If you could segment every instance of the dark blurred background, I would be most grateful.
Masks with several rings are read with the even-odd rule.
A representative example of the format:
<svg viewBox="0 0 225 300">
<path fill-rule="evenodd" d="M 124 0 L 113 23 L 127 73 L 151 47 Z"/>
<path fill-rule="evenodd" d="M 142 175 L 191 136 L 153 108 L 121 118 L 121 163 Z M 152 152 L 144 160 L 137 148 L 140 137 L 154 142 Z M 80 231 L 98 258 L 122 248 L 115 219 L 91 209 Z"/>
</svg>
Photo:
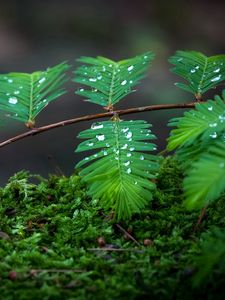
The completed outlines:
<svg viewBox="0 0 225 300">
<path fill-rule="evenodd" d="M 66 60 L 73 65 L 73 69 L 79 64 L 74 60 L 82 55 L 91 56 L 101 55 L 117 60 L 134 56 L 150 50 L 155 52 L 156 56 L 148 75 L 139 86 L 137 92 L 128 96 L 119 104 L 118 108 L 130 107 L 162 103 L 175 103 L 193 100 L 192 96 L 174 87 L 177 77 L 169 72 L 170 64 L 166 61 L 177 49 L 201 51 L 207 55 L 225 53 L 225 1 L 174 1 L 116 0 L 112 1 L 100 0 L 52 0 L 34 1 L 28 0 L 6 1 L 0 0 L 0 73 L 15 72 L 31 72 L 44 69 Z M 0 184 L 4 184 L 9 177 L 19 170 L 24 169 L 46 176 L 50 173 L 55 173 L 57 165 L 65 175 L 71 174 L 75 164 L 81 157 L 73 152 L 78 142 L 76 138 L 78 132 L 90 126 L 91 122 L 85 122 L 57 129 L 32 137 L 17 142 L 0 149 Z M 79 86 L 71 82 L 67 85 L 68 93 L 49 105 L 37 119 L 37 126 L 91 113 L 97 113 L 101 111 L 100 107 L 82 101 L 81 97 L 73 93 Z M 123 117 L 145 119 L 153 124 L 153 131 L 158 137 L 157 143 L 159 151 L 164 149 L 169 132 L 166 126 L 169 118 L 183 114 L 181 110 L 150 112 Z M 17 121 L 7 120 L 2 116 L 1 133 L 1 141 L 22 132 L 27 131 L 25 127 Z"/>
</svg>

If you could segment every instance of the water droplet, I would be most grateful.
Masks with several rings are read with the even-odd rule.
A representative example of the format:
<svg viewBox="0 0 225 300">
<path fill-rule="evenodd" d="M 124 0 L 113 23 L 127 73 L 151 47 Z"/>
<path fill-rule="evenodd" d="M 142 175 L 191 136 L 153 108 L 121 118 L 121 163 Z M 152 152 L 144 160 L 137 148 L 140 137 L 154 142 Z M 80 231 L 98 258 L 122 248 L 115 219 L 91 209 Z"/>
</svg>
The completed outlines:
<svg viewBox="0 0 225 300">
<path fill-rule="evenodd" d="M 132 84 L 133 82 L 133 80 L 130 80 L 129 83 Z"/>
<path fill-rule="evenodd" d="M 127 149 L 128 145 L 129 144 L 125 144 L 120 148 L 124 150 L 125 149 Z"/>
<path fill-rule="evenodd" d="M 212 72 L 217 73 L 220 71 L 220 68 L 218 68 Z"/>
<path fill-rule="evenodd" d="M 127 153 L 127 157 L 131 157 L 131 153 Z"/>
<path fill-rule="evenodd" d="M 19 86 L 19 89 L 23 89 L 23 86 Z"/>
<path fill-rule="evenodd" d="M 194 69 L 193 69 L 189 72 L 194 73 L 197 71 Z"/>
<path fill-rule="evenodd" d="M 97 77 L 98 80 L 101 80 L 102 78 L 101 74 L 100 76 Z"/>
<path fill-rule="evenodd" d="M 136 149 L 133 147 L 132 147 L 128 150 L 133 151 Z"/>
<path fill-rule="evenodd" d="M 104 65 L 102 68 L 103 72 L 107 71 L 106 70 L 106 67 Z"/>
<path fill-rule="evenodd" d="M 83 160 L 89 160 L 89 157 L 87 157 Z"/>
<path fill-rule="evenodd" d="M 146 55 L 145 54 L 144 59 L 147 59 L 149 57 Z"/>
<path fill-rule="evenodd" d="M 126 132 L 130 129 L 128 127 L 123 129 L 120 131 L 124 133 Z"/>
<path fill-rule="evenodd" d="M 90 78 L 89 81 L 92 82 L 96 82 L 98 80 L 95 78 Z"/>
<path fill-rule="evenodd" d="M 98 155 L 99 154 L 94 154 L 94 157 L 97 157 Z"/>
<path fill-rule="evenodd" d="M 221 115 L 219 115 L 219 119 L 222 124 L 223 122 L 224 120 L 225 122 L 225 116 Z"/>
<path fill-rule="evenodd" d="M 126 166 L 130 165 L 130 161 L 128 161 L 123 164 Z"/>
<path fill-rule="evenodd" d="M 217 133 L 216 132 L 212 132 L 214 133 L 210 134 L 210 137 L 215 138 L 217 137 Z"/>
<path fill-rule="evenodd" d="M 14 91 L 15 96 L 16 95 L 20 93 L 20 91 L 16 90 L 18 91 Z"/>
<path fill-rule="evenodd" d="M 101 135 L 96 135 L 96 139 L 99 141 L 104 141 L 105 140 L 105 136 L 103 134 Z"/>
<path fill-rule="evenodd" d="M 157 150 L 157 148 L 155 147 L 153 147 L 153 150 Z"/>
<path fill-rule="evenodd" d="M 107 147 L 110 147 L 110 144 L 108 143 L 107 142 L 105 146 Z"/>
<path fill-rule="evenodd" d="M 83 92 L 85 90 L 82 88 L 78 90 L 81 92 Z"/>
<path fill-rule="evenodd" d="M 106 156 L 108 154 L 107 151 L 103 151 L 103 155 Z"/>
<path fill-rule="evenodd" d="M 213 109 L 212 105 L 211 107 L 210 105 L 208 108 L 209 111 L 212 111 Z"/>
<path fill-rule="evenodd" d="M 131 168 L 128 168 L 127 171 L 128 174 L 132 173 L 131 172 Z"/>
<path fill-rule="evenodd" d="M 127 80 L 123 80 L 121 83 L 121 85 L 125 85 L 127 82 Z"/>
<path fill-rule="evenodd" d="M 112 67 L 112 64 L 109 64 L 109 67 Z"/>
<path fill-rule="evenodd" d="M 128 67 L 127 70 L 130 71 L 135 67 L 132 65 Z"/>
<path fill-rule="evenodd" d="M 10 97 L 8 101 L 10 104 L 16 104 L 18 101 L 16 97 Z"/>
<path fill-rule="evenodd" d="M 126 136 L 127 139 L 130 139 L 132 136 L 132 132 L 128 132 Z"/>
<path fill-rule="evenodd" d="M 91 142 L 87 144 L 89 146 L 93 146 L 95 144 Z"/>
<path fill-rule="evenodd" d="M 211 78 L 211 82 L 213 82 L 217 81 L 221 79 L 221 75 L 218 75 L 218 76 L 212 79 Z"/>
<path fill-rule="evenodd" d="M 38 81 L 40 85 L 42 83 L 47 79 L 44 77 L 42 78 Z"/>
<path fill-rule="evenodd" d="M 213 128 L 211 127 L 216 127 L 217 125 L 217 123 L 211 123 L 210 122 L 209 127 Z"/>
<path fill-rule="evenodd" d="M 184 58 L 180 58 L 176 60 L 179 62 L 183 60 L 183 59 Z"/>
<path fill-rule="evenodd" d="M 144 156 L 142 154 L 140 157 L 140 160 L 144 160 Z"/>
<path fill-rule="evenodd" d="M 198 70 L 199 68 L 198 64 L 196 67 L 195 65 L 195 69 Z"/>
<path fill-rule="evenodd" d="M 137 181 L 135 181 L 134 184 L 137 185 Z"/>
<path fill-rule="evenodd" d="M 93 129 L 94 130 L 103 128 L 103 124 L 94 123 L 93 125 L 92 123 L 91 129 Z"/>
<path fill-rule="evenodd" d="M 13 80 L 12 79 L 8 79 L 8 83 L 13 83 Z"/>
</svg>

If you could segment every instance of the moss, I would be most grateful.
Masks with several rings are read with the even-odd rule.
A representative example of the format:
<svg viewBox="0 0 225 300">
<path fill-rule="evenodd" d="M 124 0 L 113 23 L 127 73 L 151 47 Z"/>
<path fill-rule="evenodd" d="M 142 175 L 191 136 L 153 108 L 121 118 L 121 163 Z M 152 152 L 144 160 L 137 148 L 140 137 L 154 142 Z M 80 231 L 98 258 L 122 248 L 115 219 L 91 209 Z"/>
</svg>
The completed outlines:
<svg viewBox="0 0 225 300">
<path fill-rule="evenodd" d="M 157 183 L 158 188 L 153 199 L 140 215 L 136 215 L 128 222 L 119 224 L 134 237 L 136 243 L 121 231 L 115 223 L 102 210 L 97 200 L 91 200 L 88 196 L 84 185 L 77 174 L 67 177 L 50 176 L 47 180 L 37 176 L 32 176 L 26 172 L 20 172 L 11 178 L 6 186 L 0 190 L 0 292 L 2 299 L 115 299 L 143 299 L 143 297 L 154 299 L 211 299 L 218 289 L 222 289 L 225 270 L 215 263 L 210 270 L 210 275 L 205 270 L 203 280 L 199 280 L 198 285 L 192 284 L 202 266 L 196 259 L 202 251 L 207 256 L 203 241 L 207 238 L 206 232 L 210 232 L 211 228 L 215 226 L 219 230 L 225 226 L 224 209 L 224 195 L 212 206 L 207 209 L 207 214 L 197 231 L 193 230 L 198 218 L 199 212 L 188 212 L 182 205 L 182 171 L 174 158 L 167 158 L 162 161 Z M 112 251 L 103 251 L 97 241 L 99 237 L 103 237 L 107 246 Z M 207 252 L 211 249 L 208 245 Z"/>
</svg>

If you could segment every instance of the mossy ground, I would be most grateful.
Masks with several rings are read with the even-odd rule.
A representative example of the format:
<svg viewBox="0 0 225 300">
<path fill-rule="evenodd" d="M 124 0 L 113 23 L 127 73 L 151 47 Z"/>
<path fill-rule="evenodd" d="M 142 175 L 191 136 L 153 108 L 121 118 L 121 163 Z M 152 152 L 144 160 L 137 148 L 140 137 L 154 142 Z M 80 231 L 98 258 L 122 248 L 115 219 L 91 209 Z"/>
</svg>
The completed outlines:
<svg viewBox="0 0 225 300">
<path fill-rule="evenodd" d="M 117 223 L 111 219 L 107 213 L 102 210 L 97 200 L 90 200 L 80 179 L 76 174 L 68 178 L 52 176 L 47 180 L 21 172 L 12 177 L 6 186 L 0 190 L 0 299 L 47 299 L 183 299 L 224 299 L 222 292 L 216 298 L 214 294 L 222 291 L 225 281 L 225 259 L 223 259 L 225 252 L 224 234 L 222 230 L 225 224 L 224 210 L 225 202 L 224 196 L 207 209 L 207 213 L 197 230 L 193 230 L 198 219 L 199 212 L 189 212 L 182 206 L 182 172 L 173 158 L 163 159 L 157 183 L 158 188 L 154 195 L 154 199 L 139 215 L 135 215 L 130 221 Z M 100 236 L 105 239 L 107 250 L 101 247 Z M 127 230 L 135 240 L 130 239 L 121 229 Z M 212 257 L 207 261 L 210 252 Z M 31 183 L 34 179 L 37 183 Z"/>
</svg>

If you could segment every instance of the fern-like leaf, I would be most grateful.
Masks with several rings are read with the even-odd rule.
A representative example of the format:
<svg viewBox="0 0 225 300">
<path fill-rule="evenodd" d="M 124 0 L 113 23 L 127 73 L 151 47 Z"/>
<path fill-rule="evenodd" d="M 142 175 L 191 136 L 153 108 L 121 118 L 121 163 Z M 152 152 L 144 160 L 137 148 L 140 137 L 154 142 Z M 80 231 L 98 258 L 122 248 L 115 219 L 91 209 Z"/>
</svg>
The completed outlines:
<svg viewBox="0 0 225 300">
<path fill-rule="evenodd" d="M 106 58 L 102 57 L 93 58 L 89 57 L 82 57 L 78 60 L 85 64 L 77 69 L 75 72 L 76 76 L 74 81 L 87 86 L 88 89 L 81 88 L 76 93 L 85 97 L 91 102 L 109 108 L 133 91 L 133 87 L 138 83 L 140 79 L 144 77 L 147 70 L 154 57 L 154 55 L 151 51 L 142 55 L 129 59 L 116 62 Z"/>
<path fill-rule="evenodd" d="M 175 84 L 182 89 L 192 93 L 196 96 L 196 98 L 200 99 L 202 94 L 203 94 L 210 89 L 215 87 L 221 82 L 225 80 L 225 55 L 219 55 L 208 57 L 199 52 L 191 51 L 177 51 L 176 54 L 169 59 L 169 62 L 175 65 L 175 67 L 171 69 L 172 72 L 182 77 L 189 82 L 188 84 L 180 83 Z"/>
<path fill-rule="evenodd" d="M 140 209 L 151 200 L 152 196 L 151 190 L 154 188 L 154 184 L 151 180 L 155 177 L 155 173 L 158 167 L 156 156 L 144 153 L 147 151 L 152 151 L 156 149 L 154 144 L 145 141 L 156 138 L 149 129 L 150 125 L 144 121 L 140 120 L 134 121 L 122 121 L 117 118 L 113 120 L 93 124 L 91 128 L 80 133 L 78 137 L 88 139 L 80 144 L 76 150 L 76 152 L 86 151 L 96 149 L 99 151 L 85 158 L 77 164 L 77 168 L 83 167 L 86 163 L 90 163 L 82 169 L 80 174 L 87 183 L 89 187 L 89 194 L 96 198 L 99 198 L 106 209 L 111 208 L 115 213 L 117 219 L 129 219 L 133 213 L 140 212 Z"/>
<path fill-rule="evenodd" d="M 65 76 L 65 72 L 69 67 L 66 63 L 62 63 L 44 71 L 38 71 L 31 74 L 23 73 L 12 73 L 0 75 L 0 109 L 7 112 L 7 116 L 25 123 L 29 127 L 33 127 L 35 123 L 35 117 L 52 101 L 61 95 L 65 93 L 65 91 L 62 87 L 66 80 Z"/>
<path fill-rule="evenodd" d="M 180 147 L 192 145 L 198 141 L 199 139 L 203 142 L 207 142 L 218 137 L 225 129 L 225 90 L 223 93 L 223 98 L 218 97 L 220 96 L 215 96 L 215 100 L 209 100 L 205 103 L 200 103 L 196 104 L 196 109 L 185 112 L 184 117 L 175 118 L 170 121 L 168 125 L 171 126 L 176 126 L 177 128 L 171 131 L 171 135 L 168 140 L 168 150 L 173 150 L 178 147 Z"/>
<path fill-rule="evenodd" d="M 185 204 L 188 209 L 201 208 L 213 201 L 216 200 L 225 189 L 225 147 L 224 140 L 220 141 L 217 141 L 207 149 L 193 165 L 184 181 L 184 190 L 186 198 Z"/>
</svg>

